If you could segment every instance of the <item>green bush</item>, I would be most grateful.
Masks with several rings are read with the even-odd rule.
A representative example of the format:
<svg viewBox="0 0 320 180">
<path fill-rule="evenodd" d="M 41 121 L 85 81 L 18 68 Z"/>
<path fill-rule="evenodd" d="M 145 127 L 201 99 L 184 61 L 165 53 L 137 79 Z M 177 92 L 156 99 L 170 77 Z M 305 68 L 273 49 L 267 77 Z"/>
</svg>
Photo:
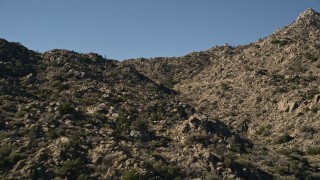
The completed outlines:
<svg viewBox="0 0 320 180">
<path fill-rule="evenodd" d="M 25 154 L 21 153 L 14 152 L 17 148 L 16 146 L 12 145 L 7 145 L 0 148 L 0 168 L 8 168 L 10 167 L 20 160 L 24 158 L 25 158 Z"/>
<path fill-rule="evenodd" d="M 313 106 L 311 109 L 311 110 L 313 113 L 317 113 L 318 111 L 318 107 L 317 106 Z"/>
<path fill-rule="evenodd" d="M 287 134 L 285 134 L 281 136 L 276 140 L 277 145 L 278 144 L 282 144 L 290 141 L 294 139 L 295 138 Z"/>
<path fill-rule="evenodd" d="M 119 115 L 116 121 L 116 131 L 121 134 L 121 133 L 125 133 L 129 132 L 131 123 L 128 118 L 127 114 L 123 111 L 121 111 L 120 110 Z"/>
<path fill-rule="evenodd" d="M 242 151 L 242 147 L 241 144 L 237 143 L 234 143 L 230 145 L 230 150 L 234 152 L 241 152 Z"/>
<path fill-rule="evenodd" d="M 182 175 L 180 170 L 177 166 L 169 164 L 166 164 L 162 162 L 158 161 L 152 161 L 151 160 L 150 165 L 155 172 L 156 174 L 161 176 L 165 179 L 173 179 L 177 178 L 178 179 Z"/>
<path fill-rule="evenodd" d="M 80 171 L 83 165 L 84 165 L 83 161 L 79 158 L 75 159 L 77 160 L 70 160 L 64 161 L 61 165 L 61 166 L 56 169 L 55 168 L 55 173 L 57 176 L 70 178 L 71 179 L 75 179 L 81 174 Z"/>
<path fill-rule="evenodd" d="M 16 112 L 15 116 L 16 118 L 20 118 L 24 117 L 24 116 L 27 112 L 24 110 L 20 110 Z"/>
<path fill-rule="evenodd" d="M 69 114 L 73 114 L 75 111 L 75 110 L 72 105 L 71 105 L 68 103 L 63 103 L 58 106 L 58 111 L 59 111 L 61 115 Z"/>
<path fill-rule="evenodd" d="M 125 172 L 122 177 L 121 179 L 124 180 L 139 180 L 140 178 L 139 174 L 135 171 L 134 170 L 130 170 L 130 171 Z"/>
</svg>

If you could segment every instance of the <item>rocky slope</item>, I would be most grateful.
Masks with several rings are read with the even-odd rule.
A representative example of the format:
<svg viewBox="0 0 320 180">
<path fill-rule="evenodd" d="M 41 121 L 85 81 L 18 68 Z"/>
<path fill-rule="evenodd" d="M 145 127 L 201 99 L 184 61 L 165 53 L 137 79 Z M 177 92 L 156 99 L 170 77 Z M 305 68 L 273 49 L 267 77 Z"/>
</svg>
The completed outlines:
<svg viewBox="0 0 320 180">
<path fill-rule="evenodd" d="M 178 100 L 175 91 L 156 83 L 140 73 L 134 67 L 114 61 L 106 60 L 96 54 L 79 54 L 75 52 L 64 50 L 54 50 L 41 54 L 31 51 L 16 43 L 10 43 L 5 40 L 1 40 L 1 90 L 0 94 L 1 130 L 0 166 L 1 178 L 57 179 L 61 178 L 74 179 L 115 179 L 128 176 L 138 176 L 144 179 L 165 179 L 208 176 L 212 173 L 216 173 L 222 176 L 243 177 L 249 176 L 260 177 L 270 176 L 258 168 L 236 163 L 224 163 L 234 151 L 238 153 L 246 153 L 253 145 L 250 140 L 230 130 L 228 126 L 219 121 L 198 113 L 191 106 Z M 243 173 L 242 168 L 250 168 L 250 172 Z"/>
<path fill-rule="evenodd" d="M 206 51 L 192 54 L 198 55 L 197 59 L 198 63 L 207 64 L 200 71 L 196 68 L 197 73 L 191 77 L 185 74 L 174 80 L 176 83 L 173 88 L 179 92 L 179 97 L 194 106 L 199 112 L 206 113 L 215 119 L 218 119 L 230 126 L 236 131 L 250 138 L 256 145 L 260 145 L 268 149 L 268 155 L 262 158 L 263 152 L 255 151 L 260 157 L 254 159 L 249 155 L 250 162 L 271 173 L 286 176 L 297 173 L 293 166 L 292 157 L 299 159 L 300 164 L 304 158 L 308 160 L 310 166 L 317 168 L 319 164 L 319 153 L 313 153 L 319 149 L 319 88 L 320 28 L 320 14 L 309 8 L 304 12 L 291 24 L 275 32 L 271 35 L 248 45 L 233 47 L 228 45 L 212 48 Z M 163 79 L 162 74 L 158 77 L 153 76 L 154 72 L 161 72 L 159 68 L 163 62 L 146 61 L 142 63 L 138 60 L 131 60 L 130 64 L 134 64 L 139 69 L 150 69 L 150 71 L 141 71 L 147 76 L 159 82 Z M 166 59 L 176 67 L 185 67 L 176 58 Z M 177 69 L 167 69 L 175 73 Z M 270 160 L 271 157 L 278 160 Z"/>
<path fill-rule="evenodd" d="M 0 39 L 0 179 L 7 179 L 196 179 L 266 179 L 279 178 L 316 179 L 320 177 L 319 112 L 318 112 L 320 96 L 319 84 L 320 14 L 309 8 L 299 16 L 297 20 L 288 26 L 278 30 L 270 36 L 245 46 L 232 47 L 228 45 L 215 47 L 206 51 L 191 53 L 183 57 L 146 59 L 136 59 L 120 62 L 104 59 L 95 53 L 83 54 L 65 50 L 52 50 L 42 54 L 29 50 L 18 43 L 13 43 Z"/>
</svg>

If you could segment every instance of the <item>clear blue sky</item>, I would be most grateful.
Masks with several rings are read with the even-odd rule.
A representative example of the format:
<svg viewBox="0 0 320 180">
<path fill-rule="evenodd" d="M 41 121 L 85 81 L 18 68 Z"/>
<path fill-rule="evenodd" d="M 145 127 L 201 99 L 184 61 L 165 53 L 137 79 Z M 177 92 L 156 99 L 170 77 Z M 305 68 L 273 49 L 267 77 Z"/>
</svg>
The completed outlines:
<svg viewBox="0 0 320 180">
<path fill-rule="evenodd" d="M 213 0 L 81 0 L 0 0 L 0 38 L 4 38 L 10 41 L 20 42 L 28 48 L 42 52 L 56 48 L 73 50 L 79 52 L 95 52 L 102 55 L 106 54 L 108 58 L 121 60 L 129 58 L 146 57 L 180 56 L 195 51 L 205 50 L 213 46 L 228 43 L 234 45 L 251 43 L 270 34 L 275 30 L 288 24 L 297 18 L 298 14 L 310 7 L 320 12 L 320 0 Z"/>
</svg>

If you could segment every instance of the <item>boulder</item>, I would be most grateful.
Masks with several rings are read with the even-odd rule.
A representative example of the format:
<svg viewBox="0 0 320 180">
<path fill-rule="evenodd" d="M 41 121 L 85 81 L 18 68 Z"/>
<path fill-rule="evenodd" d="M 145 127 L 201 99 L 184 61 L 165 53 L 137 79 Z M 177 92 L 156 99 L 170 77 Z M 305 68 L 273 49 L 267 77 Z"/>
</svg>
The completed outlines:
<svg viewBox="0 0 320 180">
<path fill-rule="evenodd" d="M 320 99 L 320 94 L 318 94 L 314 96 L 313 101 L 315 103 L 319 103 Z"/>
<path fill-rule="evenodd" d="M 299 106 L 299 105 L 295 100 L 294 102 L 290 102 L 289 105 L 289 112 L 291 112 L 298 108 Z"/>
<path fill-rule="evenodd" d="M 295 101 L 288 102 L 290 101 L 287 100 L 283 100 L 279 102 L 278 105 L 278 110 L 282 111 L 283 112 L 289 112 L 289 113 L 295 110 L 299 107 L 299 103 Z"/>
<path fill-rule="evenodd" d="M 94 107 L 88 107 L 87 110 L 88 114 L 102 113 L 106 113 L 108 111 L 107 109 L 107 105 L 104 103 L 99 104 L 98 106 Z"/>
<path fill-rule="evenodd" d="M 279 102 L 278 105 L 278 110 L 284 112 L 288 112 L 289 111 L 289 107 L 288 102 L 287 100 L 283 100 Z"/>
<path fill-rule="evenodd" d="M 135 130 L 131 130 L 130 135 L 132 137 L 136 138 L 140 138 L 142 135 L 140 131 Z"/>
<path fill-rule="evenodd" d="M 191 129 L 198 129 L 200 125 L 201 124 L 205 121 L 209 120 L 208 119 L 208 117 L 202 114 L 195 114 L 193 115 L 188 119 L 189 125 Z"/>
</svg>

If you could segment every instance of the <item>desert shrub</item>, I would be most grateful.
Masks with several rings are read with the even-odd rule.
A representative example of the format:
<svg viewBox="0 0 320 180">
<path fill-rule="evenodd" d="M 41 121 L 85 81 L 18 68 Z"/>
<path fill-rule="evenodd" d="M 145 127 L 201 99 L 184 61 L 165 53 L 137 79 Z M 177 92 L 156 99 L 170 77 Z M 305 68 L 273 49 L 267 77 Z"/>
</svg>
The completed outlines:
<svg viewBox="0 0 320 180">
<path fill-rule="evenodd" d="M 140 178 L 139 174 L 134 170 L 130 170 L 130 171 L 125 172 L 121 178 L 123 180 L 139 180 Z"/>
<path fill-rule="evenodd" d="M 232 143 L 234 144 L 231 144 L 229 149 L 234 152 L 242 152 L 242 148 L 241 144 L 237 143 Z"/>
<path fill-rule="evenodd" d="M 314 62 L 318 60 L 318 58 L 313 55 L 309 53 L 307 53 L 306 52 L 305 57 L 312 62 Z"/>
<path fill-rule="evenodd" d="M 222 178 L 215 174 L 211 174 L 211 173 L 207 175 L 206 175 L 205 179 L 208 180 L 221 180 Z"/>
<path fill-rule="evenodd" d="M 257 135 L 267 136 L 271 134 L 270 129 L 273 127 L 270 125 L 265 125 L 267 126 L 263 126 L 259 128 L 256 132 Z"/>
<path fill-rule="evenodd" d="M 127 117 L 126 113 L 124 111 L 120 111 L 119 114 L 119 115 L 116 121 L 116 131 L 119 133 L 127 132 L 131 129 L 130 128 L 131 123 Z"/>
<path fill-rule="evenodd" d="M 307 100 L 310 100 L 314 98 L 314 96 L 320 93 L 318 88 L 316 87 L 314 87 L 310 89 L 306 92 L 305 97 Z"/>
<path fill-rule="evenodd" d="M 311 155 L 316 155 L 320 154 L 320 146 L 313 146 L 315 147 L 311 147 L 307 149 L 306 154 Z"/>
<path fill-rule="evenodd" d="M 300 130 L 301 132 L 306 133 L 314 134 L 318 132 L 314 127 L 308 126 L 303 126 Z"/>
<path fill-rule="evenodd" d="M 285 134 L 279 137 L 278 138 L 276 141 L 277 144 L 282 144 L 290 141 L 294 139 L 295 138 L 287 134 Z"/>
<path fill-rule="evenodd" d="M 272 40 L 271 43 L 273 44 L 277 44 L 281 46 L 284 46 L 288 44 L 289 42 L 286 40 Z"/>
<path fill-rule="evenodd" d="M 147 130 L 148 128 L 148 124 L 147 120 L 141 119 L 137 119 L 131 123 L 131 125 L 132 129 L 141 130 Z"/>
<path fill-rule="evenodd" d="M 221 83 L 220 86 L 223 91 L 225 91 L 229 90 L 230 86 L 229 88 L 228 84 L 224 83 Z"/>
<path fill-rule="evenodd" d="M 301 151 L 296 147 L 292 147 L 294 148 L 288 148 L 282 149 L 278 151 L 279 153 L 284 155 L 287 156 L 297 155 L 301 156 L 305 155 L 305 153 Z"/>
<path fill-rule="evenodd" d="M 64 134 L 64 129 L 62 128 L 52 128 L 54 129 L 50 129 L 47 133 L 46 131 L 46 136 L 50 139 L 54 139 L 58 138 L 62 135 Z"/>
<path fill-rule="evenodd" d="M 311 110 L 313 113 L 317 113 L 319 109 L 318 108 L 317 106 L 313 106 L 311 109 Z"/>
<path fill-rule="evenodd" d="M 152 169 L 149 169 L 155 172 L 155 175 L 163 177 L 165 179 L 179 179 L 182 175 L 182 174 L 180 170 L 177 166 L 169 164 L 163 163 L 165 162 L 157 161 L 149 161 L 147 166 Z M 152 179 L 151 177 L 148 179 Z"/>
<path fill-rule="evenodd" d="M 281 93 L 279 94 L 283 93 L 287 93 L 288 91 L 288 87 L 284 87 L 280 86 L 281 87 L 277 87 L 273 90 L 273 94 L 274 94 Z"/>
<path fill-rule="evenodd" d="M 293 72 L 295 72 L 298 73 L 296 72 L 304 73 L 308 70 L 303 66 L 299 65 L 291 65 L 288 67 L 288 71 L 289 70 Z"/>
<path fill-rule="evenodd" d="M 5 145 L 1 147 L 0 148 L 0 157 L 4 157 L 8 156 L 11 152 L 15 150 L 17 147 L 13 145 Z"/>
<path fill-rule="evenodd" d="M 12 145 L 6 145 L 1 147 L 0 148 L 0 168 L 9 168 L 17 162 L 22 159 L 25 158 L 25 154 L 21 153 L 14 152 L 17 148 L 16 146 Z"/>
<path fill-rule="evenodd" d="M 80 171 L 80 170 L 84 164 L 82 160 L 79 157 L 78 159 L 72 160 L 68 160 L 63 162 L 59 168 L 58 166 L 55 170 L 55 174 L 58 176 L 63 177 L 67 177 L 69 179 L 75 179 L 81 174 Z"/>
<path fill-rule="evenodd" d="M 245 71 L 252 71 L 253 70 L 250 66 L 246 64 L 247 65 L 243 65 L 245 66 L 243 67 Z"/>
<path fill-rule="evenodd" d="M 80 174 L 77 178 L 77 180 L 85 180 L 89 179 L 89 175 L 84 174 Z"/>
<path fill-rule="evenodd" d="M 27 111 L 20 109 L 22 110 L 18 110 L 15 115 L 16 118 L 20 118 L 24 117 L 25 114 L 27 114 Z"/>
<path fill-rule="evenodd" d="M 200 143 L 204 143 L 205 142 L 207 138 L 205 134 L 193 134 L 188 136 L 187 136 L 184 142 L 184 145 L 188 146 L 189 145 Z"/>
<path fill-rule="evenodd" d="M 79 91 L 74 91 L 73 96 L 76 98 L 81 98 L 82 97 L 82 93 Z"/>
<path fill-rule="evenodd" d="M 60 91 L 66 90 L 70 87 L 68 85 L 63 83 L 60 81 L 57 80 L 52 83 L 52 87 L 59 90 Z"/>
<path fill-rule="evenodd" d="M 25 158 L 26 157 L 25 154 L 21 153 L 11 152 L 9 155 L 0 160 L 0 168 L 7 168 L 12 166 L 17 162 L 20 160 Z"/>
<path fill-rule="evenodd" d="M 38 138 L 40 136 L 41 132 L 41 128 L 40 128 L 36 126 L 33 126 L 29 128 L 25 128 L 24 130 L 24 134 L 30 138 L 31 139 Z"/>
<path fill-rule="evenodd" d="M 162 85 L 168 88 L 172 89 L 174 87 L 175 81 L 171 78 L 167 79 L 165 79 L 162 83 Z"/>
<path fill-rule="evenodd" d="M 61 115 L 70 114 L 74 113 L 75 111 L 74 107 L 70 104 L 68 103 L 63 103 L 58 106 L 58 110 Z"/>
<path fill-rule="evenodd" d="M 256 99 L 256 104 L 260 103 L 263 99 L 261 96 L 257 96 Z"/>
<path fill-rule="evenodd" d="M 315 180 L 319 180 L 320 178 L 320 173 L 318 172 L 316 173 L 312 173 L 309 175 L 308 176 L 306 179 Z"/>
</svg>

